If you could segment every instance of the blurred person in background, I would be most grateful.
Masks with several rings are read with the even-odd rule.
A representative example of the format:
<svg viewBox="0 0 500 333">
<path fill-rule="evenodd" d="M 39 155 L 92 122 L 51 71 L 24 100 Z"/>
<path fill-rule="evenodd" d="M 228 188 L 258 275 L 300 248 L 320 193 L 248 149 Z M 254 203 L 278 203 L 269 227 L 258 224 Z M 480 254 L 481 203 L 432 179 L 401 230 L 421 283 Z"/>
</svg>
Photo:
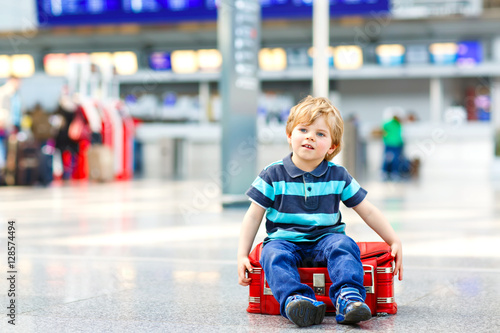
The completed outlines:
<svg viewBox="0 0 500 333">
<path fill-rule="evenodd" d="M 5 167 L 7 136 L 15 129 L 19 129 L 21 118 L 21 106 L 18 92 L 21 82 L 19 78 L 15 77 L 10 77 L 5 84 L 0 87 L 0 171 Z"/>
<path fill-rule="evenodd" d="M 62 178 L 65 180 L 70 179 L 72 175 L 75 162 L 74 163 L 75 156 L 79 150 L 78 142 L 72 140 L 69 136 L 69 129 L 70 125 L 74 119 L 78 106 L 78 94 L 71 94 L 68 85 L 64 85 L 61 90 L 61 93 L 56 113 L 58 121 L 58 130 L 55 139 L 55 146 L 61 155 L 61 161 L 63 168 Z"/>
<path fill-rule="evenodd" d="M 384 152 L 382 169 L 383 173 L 383 180 L 399 180 L 402 178 L 403 160 L 404 160 L 403 151 L 404 143 L 402 133 L 402 127 L 403 111 L 397 108 L 390 108 L 385 111 L 384 117 L 386 120 L 382 126 L 382 137 L 384 145 Z"/>
</svg>

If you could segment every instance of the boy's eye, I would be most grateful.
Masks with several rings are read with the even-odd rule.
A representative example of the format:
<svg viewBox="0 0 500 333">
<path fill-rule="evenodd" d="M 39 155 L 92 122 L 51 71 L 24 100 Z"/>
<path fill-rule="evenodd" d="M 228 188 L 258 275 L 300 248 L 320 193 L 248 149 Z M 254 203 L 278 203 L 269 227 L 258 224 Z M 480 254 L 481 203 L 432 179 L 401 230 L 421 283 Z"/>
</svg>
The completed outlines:
<svg viewBox="0 0 500 333">
<path fill-rule="evenodd" d="M 300 128 L 299 131 L 303 133 L 306 133 L 308 131 L 304 128 Z"/>
<path fill-rule="evenodd" d="M 324 137 L 326 135 L 323 133 L 318 133 L 317 135 L 320 137 Z"/>
</svg>

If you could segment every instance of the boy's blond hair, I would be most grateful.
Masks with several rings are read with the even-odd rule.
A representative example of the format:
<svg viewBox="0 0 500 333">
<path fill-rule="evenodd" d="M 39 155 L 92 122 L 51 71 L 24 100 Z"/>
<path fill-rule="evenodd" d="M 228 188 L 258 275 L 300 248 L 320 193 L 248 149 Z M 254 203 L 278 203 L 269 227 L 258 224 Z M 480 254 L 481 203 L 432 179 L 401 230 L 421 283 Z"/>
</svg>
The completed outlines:
<svg viewBox="0 0 500 333">
<path fill-rule="evenodd" d="M 332 105 L 327 98 L 319 97 L 315 98 L 311 96 L 307 96 L 291 109 L 286 126 L 286 132 L 287 136 L 290 136 L 294 128 L 299 124 L 310 125 L 317 119 L 321 117 L 325 117 L 325 120 L 329 128 L 332 139 L 332 144 L 337 148 L 330 154 L 326 154 L 325 159 L 329 161 L 341 151 L 342 145 L 342 139 L 344 127 L 344 122 L 338 109 Z"/>
</svg>

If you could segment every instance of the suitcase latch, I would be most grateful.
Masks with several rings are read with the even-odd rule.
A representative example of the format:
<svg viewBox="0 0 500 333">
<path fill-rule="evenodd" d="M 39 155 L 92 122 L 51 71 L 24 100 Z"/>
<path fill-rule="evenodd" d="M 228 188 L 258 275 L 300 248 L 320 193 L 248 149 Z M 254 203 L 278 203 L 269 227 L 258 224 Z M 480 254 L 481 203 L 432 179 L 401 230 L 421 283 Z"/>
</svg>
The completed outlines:
<svg viewBox="0 0 500 333">
<path fill-rule="evenodd" d="M 273 294 L 271 290 L 269 286 L 268 288 L 268 286 L 265 275 L 264 274 L 263 289 L 263 295 L 273 295 Z"/>
<path fill-rule="evenodd" d="M 315 294 L 318 295 L 325 295 L 325 275 L 323 274 L 313 274 L 313 289 Z"/>
</svg>

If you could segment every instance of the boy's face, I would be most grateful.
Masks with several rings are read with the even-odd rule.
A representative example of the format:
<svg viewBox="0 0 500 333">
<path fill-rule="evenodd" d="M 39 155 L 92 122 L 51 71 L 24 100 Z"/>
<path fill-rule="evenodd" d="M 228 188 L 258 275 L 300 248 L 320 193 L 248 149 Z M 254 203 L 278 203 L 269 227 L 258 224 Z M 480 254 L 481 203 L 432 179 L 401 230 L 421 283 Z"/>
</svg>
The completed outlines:
<svg viewBox="0 0 500 333">
<path fill-rule="evenodd" d="M 296 125 L 292 131 L 288 136 L 288 142 L 291 146 L 293 151 L 292 160 L 296 166 L 305 171 L 312 171 L 324 160 L 327 153 L 331 154 L 336 147 L 332 143 L 332 139 L 329 126 L 327 125 L 325 117 L 318 117 L 311 125 L 300 124 Z"/>
</svg>

